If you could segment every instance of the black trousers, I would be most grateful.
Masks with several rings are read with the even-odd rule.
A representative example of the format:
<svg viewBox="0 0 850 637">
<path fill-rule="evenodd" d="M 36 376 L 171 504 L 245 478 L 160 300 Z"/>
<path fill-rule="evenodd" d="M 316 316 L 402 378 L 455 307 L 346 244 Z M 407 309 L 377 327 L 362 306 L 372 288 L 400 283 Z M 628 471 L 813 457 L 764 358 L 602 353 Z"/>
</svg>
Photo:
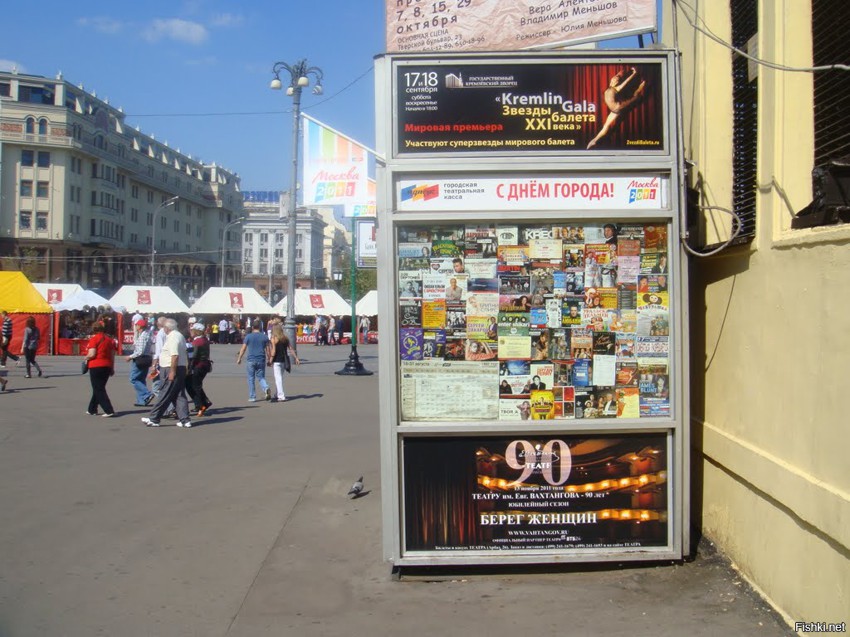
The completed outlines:
<svg viewBox="0 0 850 637">
<path fill-rule="evenodd" d="M 212 404 L 205 392 L 203 385 L 204 379 L 208 372 L 194 367 L 192 371 L 186 378 L 186 392 L 193 401 L 196 411 L 203 406 L 208 406 Z"/>
<path fill-rule="evenodd" d="M 112 404 L 106 390 L 106 385 L 110 377 L 111 368 L 107 367 L 97 367 L 88 369 L 92 388 L 92 395 L 87 412 L 95 414 L 99 405 L 105 413 L 115 413 Z"/>
<path fill-rule="evenodd" d="M 6 363 L 7 357 L 15 361 L 19 360 L 18 356 L 11 353 L 8 348 L 9 347 L 8 343 L 2 346 L 2 354 L 0 354 L 0 364 L 5 365 Z"/>
</svg>

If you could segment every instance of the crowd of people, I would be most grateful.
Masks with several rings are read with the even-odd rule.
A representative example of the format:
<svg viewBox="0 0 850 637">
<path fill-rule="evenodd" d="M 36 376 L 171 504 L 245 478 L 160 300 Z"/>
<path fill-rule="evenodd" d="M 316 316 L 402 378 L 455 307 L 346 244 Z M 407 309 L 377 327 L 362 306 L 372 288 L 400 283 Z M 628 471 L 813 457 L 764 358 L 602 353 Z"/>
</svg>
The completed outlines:
<svg viewBox="0 0 850 637">
<path fill-rule="evenodd" d="M 283 332 L 280 319 L 271 319 L 266 326 L 268 334 L 263 331 L 264 324 L 258 317 L 250 321 L 250 332 L 243 334 L 240 322 L 225 318 L 207 325 L 203 320 L 192 317 L 185 323 L 168 316 L 147 317 L 137 313 L 131 319 L 133 333 L 133 351 L 124 358 L 130 364 L 129 381 L 136 394 L 134 406 L 151 408 L 149 414 L 140 420 L 148 427 L 159 427 L 164 418 L 174 417 L 179 428 L 193 427 L 192 417 L 203 417 L 213 405 L 204 388 L 205 377 L 212 372 L 211 343 L 242 343 L 236 360 L 239 365 L 246 358 L 248 373 L 249 401 L 256 401 L 255 382 L 259 384 L 266 400 L 273 402 L 286 401 L 282 371 L 300 363 L 294 349 Z M 121 350 L 111 316 L 102 314 L 92 326 L 92 335 L 87 344 L 83 371 L 89 374 L 92 391 L 86 414 L 91 416 L 114 417 L 115 410 L 107 391 L 107 385 L 115 370 L 115 358 Z M 265 377 L 265 366 L 273 367 L 277 392 L 273 396 Z"/>
<path fill-rule="evenodd" d="M 239 364 L 245 360 L 249 402 L 257 401 L 257 384 L 263 398 L 271 402 L 286 402 L 284 375 L 301 362 L 294 347 L 284 332 L 281 318 L 273 318 L 265 323 L 258 317 L 226 317 L 207 323 L 201 318 L 189 317 L 188 322 L 167 316 L 147 317 L 137 312 L 132 316 L 133 350 L 123 358 L 130 363 L 128 380 L 135 393 L 135 407 L 150 407 L 150 413 L 141 421 L 148 426 L 159 427 L 163 418 L 176 417 L 178 427 L 192 427 L 192 417 L 203 417 L 213 405 L 204 388 L 205 377 L 212 372 L 211 344 L 242 344 L 235 361 Z M 90 325 L 90 335 L 84 347 L 85 355 L 82 371 L 90 376 L 91 392 L 86 415 L 112 418 L 116 412 L 107 390 L 108 382 L 115 372 L 115 360 L 122 350 L 114 314 L 104 311 Z M 5 391 L 8 383 L 6 365 L 8 360 L 26 364 L 26 378 L 31 378 L 33 370 L 40 377 L 45 376 L 36 356 L 42 337 L 34 317 L 27 317 L 20 353 L 10 351 L 14 327 L 12 320 L 6 311 L 1 311 L 2 329 L 0 343 L 0 391 Z M 304 324 L 298 326 L 300 334 L 316 333 L 316 345 L 341 344 L 343 332 L 343 317 L 319 316 L 312 325 Z M 358 322 L 357 332 L 360 342 L 366 342 L 371 326 L 371 318 L 363 316 Z M 266 367 L 272 368 L 275 386 L 274 391 L 266 379 Z"/>
</svg>

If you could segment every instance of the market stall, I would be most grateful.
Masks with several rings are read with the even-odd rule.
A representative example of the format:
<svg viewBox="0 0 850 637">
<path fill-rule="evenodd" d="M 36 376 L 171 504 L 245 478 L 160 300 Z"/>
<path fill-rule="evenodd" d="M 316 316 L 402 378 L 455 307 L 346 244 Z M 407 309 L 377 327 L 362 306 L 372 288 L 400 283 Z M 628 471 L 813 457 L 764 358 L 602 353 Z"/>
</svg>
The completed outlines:
<svg viewBox="0 0 850 637">
<path fill-rule="evenodd" d="M 115 328 L 114 336 L 120 340 L 123 339 L 124 315 L 124 306 L 112 306 L 107 299 L 90 290 L 85 290 L 81 288 L 79 292 L 53 305 L 55 311 L 54 315 L 53 348 L 54 353 L 60 355 L 81 355 L 85 353 L 85 345 L 92 335 L 92 327 L 95 322 L 106 314 L 111 318 Z"/>
<path fill-rule="evenodd" d="M 173 316 L 184 313 L 189 313 L 189 308 L 173 291 L 169 286 L 130 286 L 122 286 L 108 301 L 114 307 L 123 306 L 130 315 L 136 312 L 146 315 L 166 315 Z M 126 345 L 132 344 L 132 329 L 122 336 L 122 343 Z"/>
<path fill-rule="evenodd" d="M 191 307 L 189 312 L 195 316 L 202 315 L 214 315 L 218 317 L 224 315 L 269 316 L 276 312 L 257 291 L 253 288 L 210 287 Z"/>
<path fill-rule="evenodd" d="M 367 342 L 373 344 L 378 342 L 378 332 L 377 328 L 378 312 L 378 294 L 377 290 L 371 290 L 364 295 L 357 303 L 355 309 L 359 321 L 361 316 L 367 316 L 370 320 L 370 328 L 367 337 Z M 359 332 L 359 322 L 357 328 Z"/>
<path fill-rule="evenodd" d="M 53 313 L 53 309 L 30 282 L 22 272 L 16 271 L 0 272 L 0 308 L 8 312 L 13 324 L 13 334 L 9 349 L 13 353 L 18 354 L 21 350 L 21 344 L 27 318 L 33 316 L 42 335 L 37 354 L 48 354 L 51 341 L 51 317 Z"/>
<path fill-rule="evenodd" d="M 84 290 L 79 284 L 61 283 L 31 283 L 45 300 L 52 305 L 62 302 Z"/>
<path fill-rule="evenodd" d="M 298 325 L 297 343 L 310 343 L 315 342 L 315 336 L 311 330 L 313 322 L 309 317 L 324 316 L 338 316 L 345 322 L 350 323 L 351 307 L 336 291 L 328 289 L 296 289 L 294 308 L 295 319 Z M 275 313 L 286 316 L 287 310 L 287 297 L 285 297 L 273 308 Z"/>
</svg>

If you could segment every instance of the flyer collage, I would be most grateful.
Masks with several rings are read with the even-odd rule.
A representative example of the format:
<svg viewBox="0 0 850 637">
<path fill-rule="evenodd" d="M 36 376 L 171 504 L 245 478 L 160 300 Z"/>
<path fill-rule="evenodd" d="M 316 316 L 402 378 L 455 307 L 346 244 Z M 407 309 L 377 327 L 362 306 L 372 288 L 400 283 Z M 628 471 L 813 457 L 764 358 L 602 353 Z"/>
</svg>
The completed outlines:
<svg viewBox="0 0 850 637">
<path fill-rule="evenodd" d="M 399 343 L 402 420 L 532 420 L 669 417 L 670 317 L 670 274 L 668 264 L 668 226 L 664 223 L 596 223 L 592 224 L 456 225 L 425 229 L 419 226 L 397 228 Z"/>
</svg>

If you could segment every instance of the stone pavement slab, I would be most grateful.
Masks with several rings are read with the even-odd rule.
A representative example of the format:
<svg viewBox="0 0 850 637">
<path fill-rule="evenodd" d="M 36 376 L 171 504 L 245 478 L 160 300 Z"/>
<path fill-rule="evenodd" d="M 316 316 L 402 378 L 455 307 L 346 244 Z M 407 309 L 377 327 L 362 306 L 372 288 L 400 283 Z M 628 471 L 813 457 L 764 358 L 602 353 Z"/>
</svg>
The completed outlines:
<svg viewBox="0 0 850 637">
<path fill-rule="evenodd" d="M 287 403 L 248 402 L 243 368 L 235 366 L 236 346 L 213 346 L 215 370 L 206 383 L 215 407 L 191 429 L 144 427 L 139 420 L 147 411 L 135 407 L 124 362 L 107 386 L 119 416 L 109 419 L 84 416 L 90 390 L 88 377 L 79 375 L 79 357 L 42 357 L 47 378 L 24 379 L 21 369 L 9 368 L 10 391 L 0 396 L 0 636 L 200 636 L 422 634 L 512 636 L 534 634 L 595 635 L 788 635 L 793 633 L 706 543 L 692 562 L 598 567 L 424 570 L 405 570 L 399 581 L 382 559 L 377 377 L 334 376 L 348 358 L 350 347 L 298 347 L 304 363 L 286 378 Z M 345 496 L 351 484 L 361 473 L 371 494 L 354 501 Z M 377 347 L 360 346 L 361 362 L 377 373 Z"/>
</svg>

